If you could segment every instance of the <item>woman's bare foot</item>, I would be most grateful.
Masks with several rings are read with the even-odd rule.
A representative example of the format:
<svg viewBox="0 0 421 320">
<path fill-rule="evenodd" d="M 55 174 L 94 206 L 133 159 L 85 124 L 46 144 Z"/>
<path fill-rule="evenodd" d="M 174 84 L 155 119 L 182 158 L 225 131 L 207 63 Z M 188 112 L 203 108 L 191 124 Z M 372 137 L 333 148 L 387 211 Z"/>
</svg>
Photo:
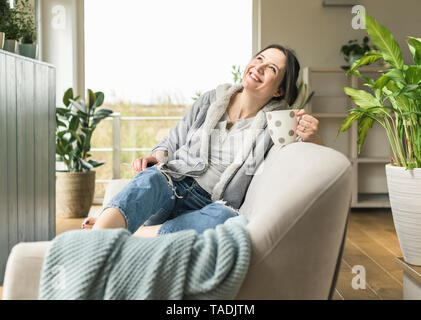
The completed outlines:
<svg viewBox="0 0 421 320">
<path fill-rule="evenodd" d="M 95 217 L 89 217 L 85 219 L 82 223 L 81 228 L 84 229 L 92 229 L 97 220 L 97 218 Z"/>
</svg>

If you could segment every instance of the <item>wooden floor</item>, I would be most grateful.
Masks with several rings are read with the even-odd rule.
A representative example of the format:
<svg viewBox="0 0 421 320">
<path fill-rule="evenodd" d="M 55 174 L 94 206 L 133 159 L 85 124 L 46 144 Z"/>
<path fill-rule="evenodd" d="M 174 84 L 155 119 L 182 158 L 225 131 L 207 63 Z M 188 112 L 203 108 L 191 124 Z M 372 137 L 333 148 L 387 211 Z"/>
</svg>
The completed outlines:
<svg viewBox="0 0 421 320">
<path fill-rule="evenodd" d="M 360 209 L 351 211 L 342 262 L 335 292 L 334 299 L 338 299 L 351 300 L 356 299 L 373 300 L 402 300 L 402 295 L 403 271 L 400 269 L 395 261 L 397 256 L 402 256 L 394 226 L 391 212 L 390 210 L 378 209 L 362 210 Z M 353 277 L 362 275 L 359 270 L 361 265 L 365 271 L 366 284 L 365 289 L 353 289 Z M 352 268 L 355 268 L 356 273 L 352 273 Z"/>
<path fill-rule="evenodd" d="M 370 210 L 353 210 L 350 215 L 346 241 L 340 271 L 334 296 L 335 300 L 373 299 L 378 300 L 386 299 L 398 300 L 402 299 L 402 286 L 403 272 L 398 266 L 395 261 L 396 257 L 401 256 L 401 252 L 393 223 L 392 216 L 390 210 L 378 209 L 372 209 Z M 79 229 L 83 219 L 58 219 L 56 220 L 57 234 L 73 229 Z M 354 289 L 352 284 L 355 276 L 362 276 L 360 265 L 364 268 L 366 282 L 365 289 Z M 358 274 L 352 272 L 353 267 L 358 270 Z M 101 208 L 96 206 L 92 210 L 98 210 Z M 0 286 L 0 298 L 2 288 Z M 357 283 L 362 284 L 358 280 Z"/>
</svg>

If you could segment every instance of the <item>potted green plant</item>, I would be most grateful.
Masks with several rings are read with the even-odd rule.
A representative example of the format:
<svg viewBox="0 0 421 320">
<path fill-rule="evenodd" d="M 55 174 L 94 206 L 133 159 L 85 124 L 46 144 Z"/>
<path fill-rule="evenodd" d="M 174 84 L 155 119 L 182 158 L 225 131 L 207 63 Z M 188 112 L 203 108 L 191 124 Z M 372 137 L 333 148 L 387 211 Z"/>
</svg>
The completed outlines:
<svg viewBox="0 0 421 320">
<path fill-rule="evenodd" d="M 15 8 L 19 25 L 21 42 L 18 46 L 18 53 L 24 56 L 35 59 L 37 51 L 36 37 L 35 12 L 33 7 L 29 0 L 16 0 Z"/>
<path fill-rule="evenodd" d="M 361 45 L 357 39 L 353 40 L 349 40 L 347 44 L 343 45 L 340 50 L 340 53 L 344 55 L 344 60 L 349 64 L 345 66 L 341 66 L 342 69 L 347 70 L 351 67 L 354 62 L 355 61 L 359 59 L 367 52 L 373 49 L 369 44 L 369 39 L 368 35 L 363 38 Z"/>
<path fill-rule="evenodd" d="M 6 25 L 10 15 L 10 8 L 8 0 L 0 0 L 0 49 L 3 49 L 5 40 L 5 37 Z"/>
<path fill-rule="evenodd" d="M 349 129 L 354 121 L 358 121 L 358 151 L 359 153 L 368 132 L 376 120 L 385 130 L 393 153 L 390 163 L 385 166 L 387 182 L 393 218 L 404 260 L 412 265 L 421 265 L 421 118 L 421 38 L 408 37 L 408 44 L 413 60 L 413 65 L 404 65 L 401 49 L 389 30 L 382 26 L 373 18 L 366 13 L 366 30 L 373 43 L 378 49 L 370 51 L 354 63 L 348 72 L 361 78 L 370 89 L 372 93 L 347 87 L 343 88 L 345 92 L 357 106 L 349 110 L 349 114 L 341 124 L 338 134 Z M 371 64 L 382 59 L 389 64 L 390 68 L 380 71 L 380 75 L 376 80 L 368 77 L 362 76 L 357 69 L 362 66 Z"/>
<path fill-rule="evenodd" d="M 8 18 L 3 28 L 5 35 L 5 40 L 3 49 L 13 53 L 17 53 L 18 47 L 18 43 L 21 37 L 21 33 L 20 28 L 18 11 L 14 8 L 10 8 L 8 14 Z"/>
<path fill-rule="evenodd" d="M 112 110 L 103 108 L 99 109 L 103 103 L 105 95 L 101 92 L 94 92 L 88 88 L 88 98 L 86 102 L 78 97 L 74 97 L 73 89 L 69 88 L 65 93 L 63 97 L 64 108 L 56 108 L 56 161 L 64 163 L 66 169 L 62 171 L 57 170 L 56 175 L 56 215 L 62 217 L 86 217 L 92 204 L 95 188 L 95 171 L 90 170 L 105 163 L 90 159 L 91 138 L 94 131 L 99 123 L 113 112 Z"/>
<path fill-rule="evenodd" d="M 305 81 L 300 81 L 298 87 L 298 95 L 296 101 L 290 108 L 293 109 L 304 109 L 306 106 L 311 100 L 315 93 L 313 90 L 310 94 L 308 91 L 308 87 L 306 83 L 303 82 Z"/>
</svg>

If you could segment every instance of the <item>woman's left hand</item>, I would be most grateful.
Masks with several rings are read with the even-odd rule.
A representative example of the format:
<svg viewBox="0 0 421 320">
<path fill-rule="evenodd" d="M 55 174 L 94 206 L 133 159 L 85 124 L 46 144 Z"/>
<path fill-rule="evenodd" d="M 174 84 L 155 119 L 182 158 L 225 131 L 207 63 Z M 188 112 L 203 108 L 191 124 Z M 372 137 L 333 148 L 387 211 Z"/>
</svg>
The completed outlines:
<svg viewBox="0 0 421 320">
<path fill-rule="evenodd" d="M 319 121 L 314 117 L 306 113 L 305 109 L 301 109 L 297 111 L 296 110 L 296 114 L 299 119 L 298 126 L 297 124 L 296 134 L 301 137 L 303 142 L 310 142 L 318 144 L 323 145 L 322 141 L 318 133 L 318 129 Z"/>
</svg>

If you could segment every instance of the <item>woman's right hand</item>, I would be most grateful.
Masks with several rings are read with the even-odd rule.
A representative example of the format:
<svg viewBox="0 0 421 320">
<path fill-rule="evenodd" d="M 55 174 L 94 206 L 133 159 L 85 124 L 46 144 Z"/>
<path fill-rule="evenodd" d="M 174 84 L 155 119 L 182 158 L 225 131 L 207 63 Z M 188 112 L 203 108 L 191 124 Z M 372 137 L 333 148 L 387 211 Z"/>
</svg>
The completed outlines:
<svg viewBox="0 0 421 320">
<path fill-rule="evenodd" d="M 145 156 L 147 157 L 143 157 L 133 160 L 131 164 L 132 168 L 137 172 L 140 172 L 144 170 L 149 166 L 155 165 L 159 162 L 158 161 L 154 156 Z"/>
</svg>

